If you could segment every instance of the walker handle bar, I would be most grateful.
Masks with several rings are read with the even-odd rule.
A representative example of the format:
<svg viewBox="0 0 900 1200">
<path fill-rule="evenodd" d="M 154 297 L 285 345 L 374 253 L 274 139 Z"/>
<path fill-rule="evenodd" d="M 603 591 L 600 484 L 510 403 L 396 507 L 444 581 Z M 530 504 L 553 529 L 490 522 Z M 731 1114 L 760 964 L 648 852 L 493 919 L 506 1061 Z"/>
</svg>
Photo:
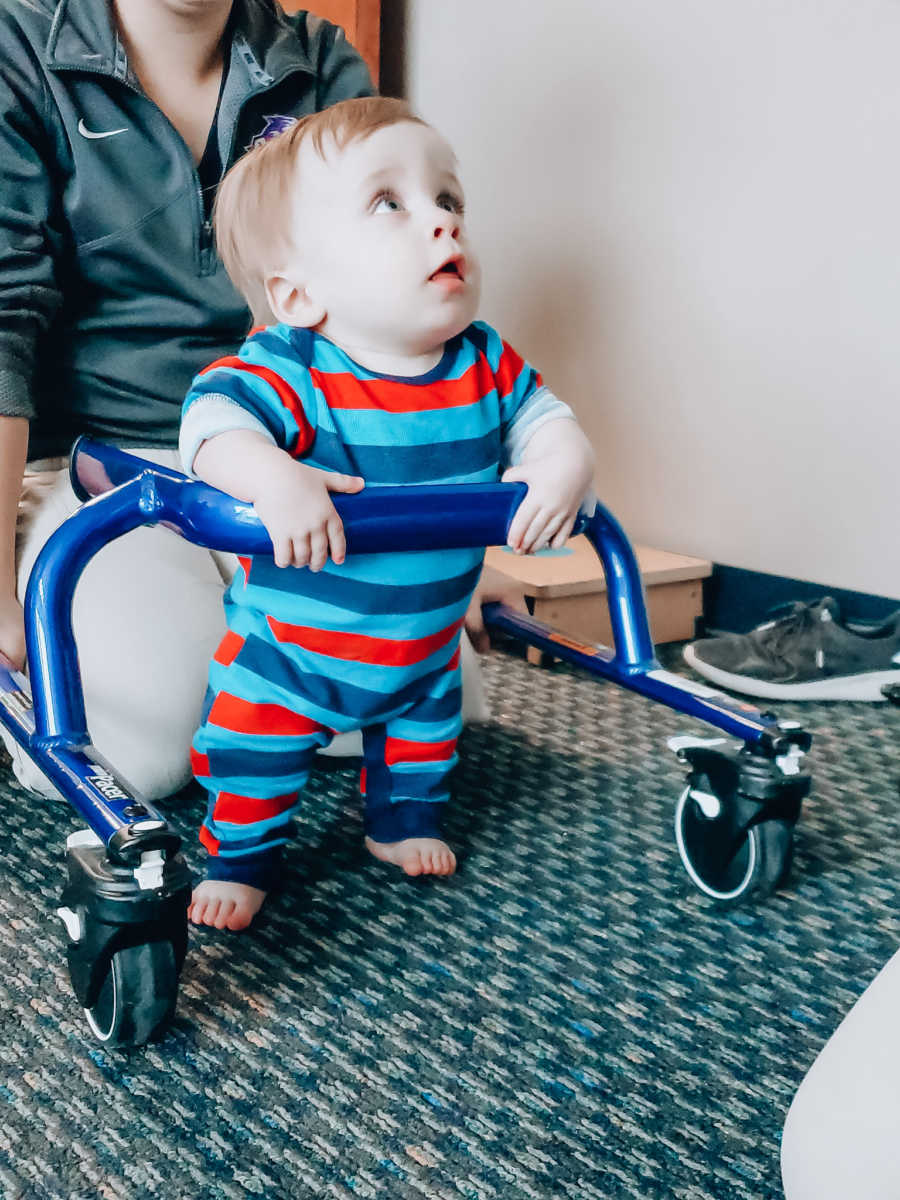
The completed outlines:
<svg viewBox="0 0 900 1200">
<path fill-rule="evenodd" d="M 89 743 L 72 623 L 72 599 L 79 576 L 91 557 L 109 542 L 142 525 L 163 524 L 199 546 L 249 554 L 271 554 L 271 542 L 249 503 L 241 503 L 202 483 L 112 447 L 81 438 L 72 451 L 72 486 L 85 503 L 51 535 L 33 566 L 25 598 L 26 651 L 31 673 L 33 709 L 16 679 L 0 691 L 19 691 L 28 717 L 4 722 L 107 845 L 132 823 L 130 789 L 113 776 Z M 640 571 L 632 547 L 614 516 L 599 503 L 590 517 L 580 517 L 573 532 L 585 532 L 603 564 L 615 650 L 576 646 L 530 618 L 499 605 L 486 607 L 485 621 L 593 672 L 752 742 L 765 744 L 770 753 L 780 753 L 780 743 L 801 737 L 781 731 L 773 719 L 722 697 L 696 695 L 696 686 L 658 670 L 642 595 Z M 453 549 L 504 544 L 512 518 L 528 488 L 520 483 L 371 487 L 356 495 L 334 494 L 334 503 L 344 523 L 349 553 Z"/>
<path fill-rule="evenodd" d="M 344 526 L 348 554 L 394 551 L 441 550 L 504 544 L 510 524 L 527 490 L 525 484 L 474 483 L 451 485 L 372 486 L 357 494 L 332 493 L 332 500 Z M 197 545 L 246 555 L 272 553 L 271 541 L 249 502 L 241 502 L 203 483 L 110 446 L 81 437 L 73 448 L 70 470 L 73 489 L 83 501 L 132 483 L 138 496 L 123 507 L 140 509 L 143 523 L 162 523 Z M 584 531 L 588 520 L 580 516 L 573 534 Z"/>
<path fill-rule="evenodd" d="M 83 527 L 74 532 L 79 542 L 78 563 L 66 561 L 64 570 L 54 572 L 74 580 L 87 560 L 102 545 L 139 524 L 163 523 L 197 545 L 244 554 L 271 554 L 271 541 L 251 505 L 234 499 L 205 484 L 121 450 L 83 437 L 74 444 L 70 467 L 73 489 L 84 500 L 118 489 L 118 497 L 105 497 L 103 518 L 89 503 L 66 524 L 84 519 Z M 348 554 L 480 547 L 505 544 L 512 519 L 528 488 L 524 483 L 475 483 L 454 485 L 437 484 L 366 488 L 356 495 L 333 493 L 333 502 L 343 522 Z M 632 546 L 613 514 L 599 503 L 591 516 L 580 514 L 571 534 L 586 533 L 604 567 L 617 660 L 628 673 L 645 670 L 655 665 L 655 653 L 645 609 L 640 571 Z M 60 596 L 60 608 L 71 602 L 69 597 Z M 58 620 L 69 619 L 59 610 L 54 615 Z"/>
<path fill-rule="evenodd" d="M 775 717 L 659 669 L 649 627 L 639 567 L 632 546 L 614 516 L 600 503 L 590 516 L 580 514 L 572 533 L 585 533 L 603 565 L 614 648 L 581 646 L 525 615 L 495 604 L 485 608 L 485 622 L 588 670 L 712 724 L 751 743 L 764 743 L 771 753 L 781 753 L 792 744 L 808 746 L 809 734 L 779 729 Z M 107 541 L 140 523 L 163 523 L 198 545 L 245 554 L 271 554 L 271 541 L 250 504 L 237 501 L 214 488 L 109 446 L 81 438 L 74 447 L 71 468 L 74 489 L 84 498 L 117 491 L 82 508 L 66 525 L 85 519 L 78 539 Z M 348 554 L 394 551 L 434 551 L 505 544 L 512 520 L 527 491 L 526 484 L 480 484 L 368 487 L 356 495 L 334 494 L 332 498 L 344 525 Z M 53 575 L 73 580 L 81 566 L 71 561 Z M 71 604 L 67 586 L 60 594 L 61 606 Z M 62 628 L 63 612 L 54 613 L 57 628 Z"/>
<path fill-rule="evenodd" d="M 244 554 L 272 554 L 271 541 L 251 505 L 234 499 L 205 484 L 112 447 L 82 437 L 73 448 L 70 471 L 75 494 L 88 501 L 53 533 L 34 564 L 25 598 L 26 651 L 32 671 L 36 742 L 82 744 L 88 739 L 72 626 L 72 600 L 76 583 L 88 561 L 109 542 L 142 525 L 163 524 L 197 545 Z M 370 487 L 355 495 L 334 494 L 333 500 L 344 524 L 348 553 L 453 549 L 504 544 L 516 509 L 528 490 L 523 483 Z M 579 517 L 574 532 L 585 532 L 600 556 L 606 577 L 617 664 L 628 675 L 655 666 L 654 650 L 642 597 L 641 577 L 635 555 L 620 525 L 601 504 L 590 517 Z"/>
<path fill-rule="evenodd" d="M 85 503 L 49 537 L 33 566 L 24 600 L 26 645 L 32 685 L 16 672 L 0 668 L 0 719 L 101 840 L 112 860 L 145 865 L 146 854 L 174 855 L 180 841 L 164 820 L 94 749 L 88 733 L 72 621 L 73 594 L 83 568 L 104 545 L 142 525 L 163 524 L 200 546 L 248 554 L 271 554 L 271 542 L 250 505 L 236 501 L 213 488 L 135 456 L 85 439 L 75 444 L 71 467 L 73 486 Z M 594 673 L 710 723 L 772 757 L 809 744 L 809 735 L 779 727 L 776 719 L 715 693 L 699 694 L 695 685 L 658 669 L 648 623 L 638 564 L 630 543 L 613 515 L 598 503 L 590 517 L 580 517 L 575 532 L 585 532 L 603 564 L 615 651 L 599 646 L 583 646 L 500 604 L 485 607 L 485 621 Z M 516 509 L 528 489 L 522 484 L 472 484 L 369 488 L 356 495 L 334 495 L 351 553 L 448 549 L 503 544 Z"/>
</svg>

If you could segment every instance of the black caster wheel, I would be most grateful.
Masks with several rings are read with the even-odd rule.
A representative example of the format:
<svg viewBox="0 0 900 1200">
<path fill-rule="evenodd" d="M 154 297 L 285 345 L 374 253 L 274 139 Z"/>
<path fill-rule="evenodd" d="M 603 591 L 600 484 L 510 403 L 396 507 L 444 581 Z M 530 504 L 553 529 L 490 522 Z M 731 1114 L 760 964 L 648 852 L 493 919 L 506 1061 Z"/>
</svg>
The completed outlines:
<svg viewBox="0 0 900 1200">
<path fill-rule="evenodd" d="M 88 829 L 70 835 L 67 841 L 68 881 L 58 913 L 67 930 L 67 964 L 75 997 L 85 1013 L 90 1031 L 107 1047 L 140 1046 L 159 1034 L 174 1014 L 180 973 L 187 949 L 187 910 L 190 894 L 190 874 L 180 853 L 165 859 L 160 851 L 142 853 L 139 866 L 111 859 L 104 844 Z"/>
<path fill-rule="evenodd" d="M 178 984 L 178 973 L 174 948 L 167 940 L 120 948 L 110 958 L 95 1003 L 84 1010 L 90 1029 L 100 1042 L 109 1047 L 140 1046 L 151 1040 L 170 1021 L 175 1009 Z"/>
<path fill-rule="evenodd" d="M 675 832 L 678 851 L 683 864 L 694 885 L 704 894 L 723 906 L 737 904 L 753 895 L 765 897 L 785 882 L 790 872 L 793 852 L 793 821 L 777 818 L 767 818 L 749 825 L 746 804 L 733 797 L 723 799 L 711 793 L 687 786 L 681 795 L 676 809 Z"/>
</svg>

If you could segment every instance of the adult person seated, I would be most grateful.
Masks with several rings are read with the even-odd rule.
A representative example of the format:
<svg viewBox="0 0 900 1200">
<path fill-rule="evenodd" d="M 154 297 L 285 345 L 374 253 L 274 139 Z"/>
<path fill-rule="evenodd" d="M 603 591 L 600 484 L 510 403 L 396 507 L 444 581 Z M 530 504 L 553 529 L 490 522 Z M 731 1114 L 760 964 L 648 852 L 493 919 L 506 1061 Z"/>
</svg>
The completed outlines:
<svg viewBox="0 0 900 1200">
<path fill-rule="evenodd" d="M 65 458 L 75 437 L 84 432 L 175 468 L 180 409 L 189 382 L 204 365 L 234 351 L 248 330 L 248 311 L 218 260 L 211 233 L 211 205 L 222 174 L 252 144 L 300 116 L 373 91 L 367 69 L 340 29 L 306 12 L 288 16 L 269 0 L 0 0 L 0 652 L 21 667 L 25 653 L 21 598 L 37 554 L 54 528 L 79 505 L 68 482 Z M 134 787 L 151 799 L 170 794 L 190 780 L 189 742 L 202 708 L 208 662 L 224 630 L 222 595 L 234 569 L 232 556 L 199 549 L 161 529 L 143 528 L 106 547 L 89 564 L 76 592 L 74 620 L 89 728 L 96 747 Z M 484 713 L 475 655 L 465 643 L 463 712 L 470 717 Z M 50 784 L 7 736 L 17 778 L 27 787 L 52 795 Z M 480 645 L 485 641 L 478 599 L 506 598 L 495 577 L 474 600 L 469 623 Z M 356 746 L 334 743 L 336 752 L 352 752 Z"/>
</svg>

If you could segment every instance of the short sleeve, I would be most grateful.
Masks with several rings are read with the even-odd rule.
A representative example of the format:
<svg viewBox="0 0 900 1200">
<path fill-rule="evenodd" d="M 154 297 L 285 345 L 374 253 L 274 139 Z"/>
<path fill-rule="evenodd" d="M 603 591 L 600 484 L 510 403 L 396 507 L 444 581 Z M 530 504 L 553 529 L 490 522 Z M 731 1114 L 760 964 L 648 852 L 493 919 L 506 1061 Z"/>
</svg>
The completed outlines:
<svg viewBox="0 0 900 1200">
<path fill-rule="evenodd" d="M 546 387 L 539 372 L 532 366 L 490 326 L 482 322 L 476 322 L 472 328 L 493 373 L 499 402 L 502 451 L 501 468 L 518 462 L 531 435 L 547 421 L 564 418 L 575 419 L 572 410 Z"/>
<path fill-rule="evenodd" d="M 295 457 L 306 455 L 313 445 L 317 421 L 317 402 L 316 393 L 307 363 L 290 341 L 291 331 L 279 326 L 250 335 L 237 355 L 216 360 L 196 376 L 185 400 L 182 413 L 182 428 L 203 429 L 203 422 L 197 419 L 201 412 L 215 413 L 215 429 L 205 431 L 207 437 L 233 429 L 252 428 L 267 434 L 275 444 Z M 197 445 L 183 448 L 183 454 L 192 460 L 200 443 L 196 431 L 190 440 Z"/>
</svg>

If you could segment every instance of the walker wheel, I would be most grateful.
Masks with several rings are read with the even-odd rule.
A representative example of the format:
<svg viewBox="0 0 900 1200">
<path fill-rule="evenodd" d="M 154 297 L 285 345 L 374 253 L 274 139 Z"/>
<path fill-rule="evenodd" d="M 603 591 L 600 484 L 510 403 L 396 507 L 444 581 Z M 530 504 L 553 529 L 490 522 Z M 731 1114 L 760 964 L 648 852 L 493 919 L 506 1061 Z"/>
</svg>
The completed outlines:
<svg viewBox="0 0 900 1200">
<path fill-rule="evenodd" d="M 171 1018 L 175 1009 L 178 981 L 175 952 L 171 942 L 165 940 L 124 947 L 112 954 L 94 1006 L 85 1009 L 88 1025 L 100 1042 L 109 1047 L 139 1046 L 151 1040 Z"/>
<path fill-rule="evenodd" d="M 677 846 L 683 864 L 692 881 L 700 891 L 723 906 L 735 904 L 753 895 L 767 896 L 784 883 L 790 873 L 793 851 L 793 822 L 772 817 L 747 826 L 744 808 L 732 797 L 715 796 L 708 792 L 698 792 L 689 785 L 683 790 L 676 809 L 675 830 Z"/>
</svg>

